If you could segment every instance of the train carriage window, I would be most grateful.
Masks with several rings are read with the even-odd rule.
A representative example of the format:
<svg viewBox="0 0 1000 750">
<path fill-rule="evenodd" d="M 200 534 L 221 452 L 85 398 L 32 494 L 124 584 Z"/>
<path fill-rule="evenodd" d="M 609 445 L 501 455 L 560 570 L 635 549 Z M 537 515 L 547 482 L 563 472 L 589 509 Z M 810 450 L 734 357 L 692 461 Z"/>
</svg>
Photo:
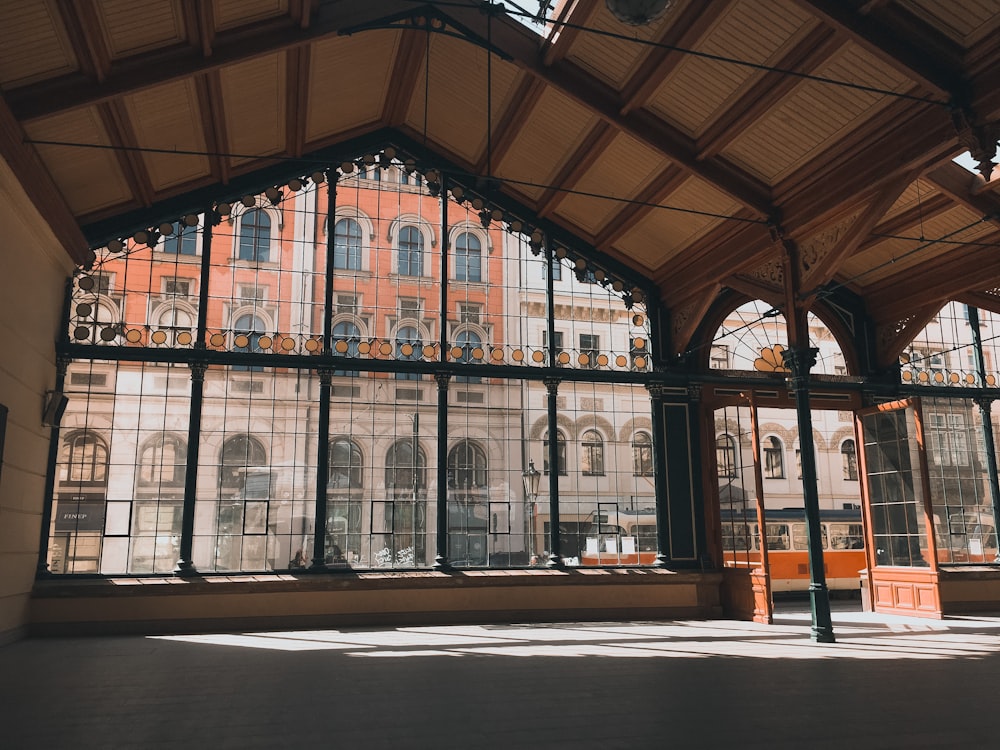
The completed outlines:
<svg viewBox="0 0 1000 750">
<path fill-rule="evenodd" d="M 722 523 L 722 545 L 724 550 L 735 550 L 744 551 L 750 549 L 750 530 L 748 525 L 744 524 Z"/>
<path fill-rule="evenodd" d="M 792 548 L 796 550 L 808 550 L 808 535 L 805 523 L 797 523 L 792 525 Z M 829 548 L 827 528 L 827 523 L 821 524 L 821 541 L 823 550 Z"/>
<path fill-rule="evenodd" d="M 863 540 L 863 529 L 861 524 L 853 523 L 829 523 L 825 525 L 829 536 L 829 545 L 832 550 L 852 550 L 863 549 L 864 545 Z"/>
<path fill-rule="evenodd" d="M 790 536 L 789 529 L 787 524 L 776 524 L 766 523 L 768 550 L 790 550 Z"/>
</svg>

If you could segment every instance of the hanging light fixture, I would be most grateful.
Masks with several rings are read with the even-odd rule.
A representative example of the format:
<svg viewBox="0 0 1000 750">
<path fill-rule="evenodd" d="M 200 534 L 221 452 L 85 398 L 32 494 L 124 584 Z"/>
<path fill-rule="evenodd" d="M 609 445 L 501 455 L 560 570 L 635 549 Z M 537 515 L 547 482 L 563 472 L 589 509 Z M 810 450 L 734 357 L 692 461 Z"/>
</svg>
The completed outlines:
<svg viewBox="0 0 1000 750">
<path fill-rule="evenodd" d="M 673 0 L 606 0 L 607 8 L 617 19 L 626 24 L 636 26 L 641 26 L 649 24 L 658 19 L 673 5 Z"/>
</svg>

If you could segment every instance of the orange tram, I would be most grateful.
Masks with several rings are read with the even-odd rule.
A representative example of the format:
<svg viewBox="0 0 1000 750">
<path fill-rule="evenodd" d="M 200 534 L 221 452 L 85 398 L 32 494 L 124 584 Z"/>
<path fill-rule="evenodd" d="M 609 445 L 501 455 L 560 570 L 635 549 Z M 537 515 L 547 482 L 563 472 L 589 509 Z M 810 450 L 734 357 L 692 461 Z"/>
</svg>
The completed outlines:
<svg viewBox="0 0 1000 750">
<path fill-rule="evenodd" d="M 652 511 L 623 511 L 594 514 L 586 538 L 586 549 L 580 554 L 580 564 L 584 566 L 653 564 L 656 554 L 656 529 L 655 516 Z M 863 528 L 860 509 L 847 510 L 823 510 L 820 514 L 822 544 L 827 585 L 830 590 L 855 591 L 859 590 L 859 572 L 866 567 Z M 773 592 L 807 591 L 809 584 L 806 525 L 803 509 L 766 510 L 768 556 Z M 722 512 L 723 564 L 728 567 L 758 567 L 760 563 L 760 533 L 755 514 Z"/>
<path fill-rule="evenodd" d="M 804 509 L 765 510 L 765 519 L 768 555 L 772 592 L 807 591 L 809 586 L 808 543 Z M 866 567 L 863 526 L 860 509 L 843 510 L 820 510 L 820 521 L 824 568 L 827 586 L 830 590 L 851 591 L 859 590 L 859 572 Z M 760 532 L 757 517 L 723 512 L 722 521 L 722 541 L 724 565 L 728 567 L 758 567 L 760 563 Z"/>
</svg>

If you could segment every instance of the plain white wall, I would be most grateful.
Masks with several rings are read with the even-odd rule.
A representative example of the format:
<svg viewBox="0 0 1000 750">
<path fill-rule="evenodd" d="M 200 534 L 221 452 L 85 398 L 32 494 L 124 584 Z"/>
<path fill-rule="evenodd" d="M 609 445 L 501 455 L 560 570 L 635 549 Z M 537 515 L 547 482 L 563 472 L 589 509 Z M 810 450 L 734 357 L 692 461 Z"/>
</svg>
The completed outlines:
<svg viewBox="0 0 1000 750">
<path fill-rule="evenodd" d="M 30 203 L 6 162 L 0 159 L 0 338 L 0 402 L 9 408 L 2 466 L 0 470 L 0 644 L 18 637 L 24 632 L 38 556 L 40 522 L 43 503 L 49 432 L 40 422 L 45 390 L 53 388 L 55 380 L 55 343 L 62 313 L 63 288 L 73 265 L 34 206 Z"/>
</svg>

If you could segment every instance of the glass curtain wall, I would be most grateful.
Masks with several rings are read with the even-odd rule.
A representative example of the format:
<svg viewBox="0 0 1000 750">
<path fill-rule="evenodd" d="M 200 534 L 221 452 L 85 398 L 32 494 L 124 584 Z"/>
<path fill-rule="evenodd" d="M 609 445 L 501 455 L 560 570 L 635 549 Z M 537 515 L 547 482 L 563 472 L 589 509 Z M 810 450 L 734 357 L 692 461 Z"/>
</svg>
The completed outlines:
<svg viewBox="0 0 1000 750">
<path fill-rule="evenodd" d="M 643 289 L 468 189 L 387 149 L 253 193 L 215 202 L 207 209 L 112 240 L 97 250 L 94 264 L 74 274 L 70 315 L 61 353 L 70 360 L 65 377 L 70 402 L 59 438 L 48 560 L 52 573 L 158 574 L 172 571 L 182 553 L 184 508 L 192 513 L 191 562 L 198 572 L 253 572 L 314 566 L 409 569 L 431 566 L 442 558 L 456 567 L 529 565 L 547 549 L 550 491 L 545 477 L 533 493 L 523 480 L 530 467 L 547 472 L 545 447 L 550 426 L 562 442 L 561 492 L 563 556 L 579 564 L 601 504 L 637 516 L 634 524 L 616 524 L 613 554 L 605 539 L 593 564 L 646 564 L 655 550 L 655 521 L 638 517 L 653 508 L 650 403 L 643 383 L 652 367 Z M 548 424 L 547 380 L 554 383 L 570 425 Z"/>
</svg>

